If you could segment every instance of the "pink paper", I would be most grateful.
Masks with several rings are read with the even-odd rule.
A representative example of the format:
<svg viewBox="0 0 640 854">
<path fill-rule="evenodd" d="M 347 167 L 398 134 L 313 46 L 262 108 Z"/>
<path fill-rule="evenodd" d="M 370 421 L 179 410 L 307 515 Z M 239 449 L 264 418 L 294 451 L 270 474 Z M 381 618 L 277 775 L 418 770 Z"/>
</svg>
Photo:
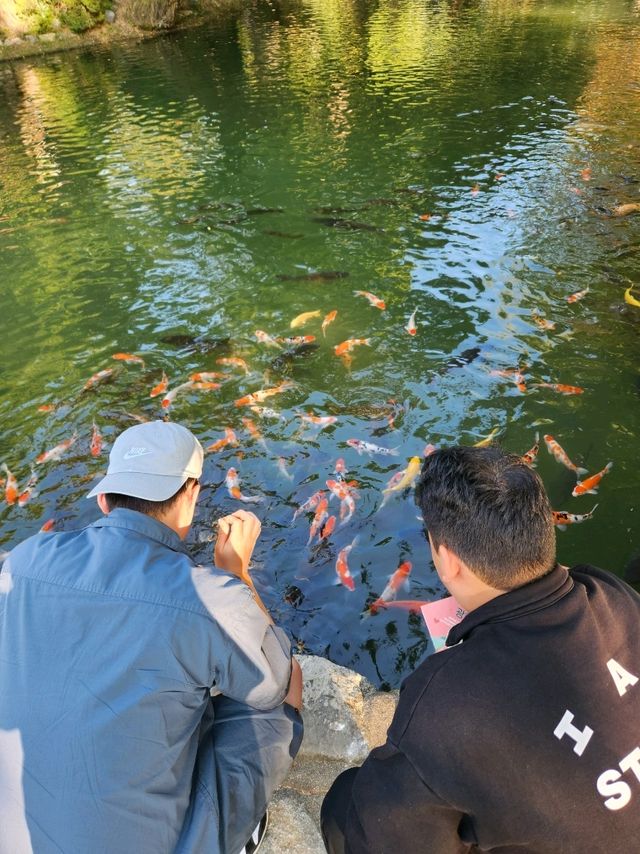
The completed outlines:
<svg viewBox="0 0 640 854">
<path fill-rule="evenodd" d="M 420 608 L 436 652 L 444 648 L 449 631 L 462 620 L 467 613 L 453 597 L 449 596 L 438 601 L 425 604 Z"/>
</svg>

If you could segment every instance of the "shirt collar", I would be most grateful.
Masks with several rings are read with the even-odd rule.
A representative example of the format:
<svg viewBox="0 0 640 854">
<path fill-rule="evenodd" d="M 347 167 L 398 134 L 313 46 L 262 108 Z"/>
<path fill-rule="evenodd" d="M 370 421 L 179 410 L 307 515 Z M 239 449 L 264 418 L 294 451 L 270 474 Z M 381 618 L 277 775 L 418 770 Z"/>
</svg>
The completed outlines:
<svg viewBox="0 0 640 854">
<path fill-rule="evenodd" d="M 148 537 L 174 550 L 185 554 L 191 557 L 185 545 L 176 532 L 160 521 L 146 514 L 123 508 L 117 508 L 97 520 L 89 527 L 114 527 L 135 532 Z"/>
<path fill-rule="evenodd" d="M 549 606 L 573 590 L 574 583 L 565 567 L 556 564 L 552 570 L 541 578 L 498 596 L 469 613 L 460 623 L 451 629 L 447 638 L 446 647 L 452 646 L 467 638 L 476 627 L 485 623 L 509 620 Z"/>
</svg>

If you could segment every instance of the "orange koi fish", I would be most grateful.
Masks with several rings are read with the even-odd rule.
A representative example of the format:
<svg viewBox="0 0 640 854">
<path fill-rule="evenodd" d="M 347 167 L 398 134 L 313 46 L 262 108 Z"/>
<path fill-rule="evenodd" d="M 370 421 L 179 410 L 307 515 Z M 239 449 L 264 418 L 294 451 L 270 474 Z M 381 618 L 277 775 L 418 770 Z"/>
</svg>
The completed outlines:
<svg viewBox="0 0 640 854">
<path fill-rule="evenodd" d="M 353 339 L 348 339 L 334 347 L 334 351 L 337 356 L 342 357 L 352 351 L 355 346 L 364 345 L 370 346 L 371 338 L 355 338 Z"/>
<path fill-rule="evenodd" d="M 227 365 L 233 367 L 238 367 L 245 371 L 245 374 L 249 374 L 250 372 L 249 368 L 245 360 L 239 357 L 223 357 L 216 359 L 216 363 L 222 365 Z"/>
<path fill-rule="evenodd" d="M 35 488 L 38 480 L 38 476 L 33 470 L 30 477 L 17 500 L 19 507 L 25 506 L 29 500 L 37 495 Z"/>
<path fill-rule="evenodd" d="M 429 603 L 428 601 L 408 600 L 391 600 L 393 601 L 374 603 L 379 608 L 397 608 L 408 611 L 412 613 L 420 613 L 422 606 Z"/>
<path fill-rule="evenodd" d="M 79 435 L 75 433 L 68 439 L 63 441 L 51 449 L 39 455 L 36 459 L 36 464 L 41 464 L 53 460 L 59 460 L 65 451 L 67 451 L 76 441 Z"/>
<path fill-rule="evenodd" d="M 559 393 L 567 395 L 573 395 L 582 394 L 585 390 L 581 387 L 562 384 L 557 384 L 544 382 L 542 383 L 538 383 L 532 384 L 536 387 L 549 388 Z"/>
<path fill-rule="evenodd" d="M 350 553 L 358 541 L 356 536 L 351 544 L 342 549 L 339 553 L 336 563 L 336 571 L 339 582 L 349 589 L 351 591 L 355 591 L 355 583 L 348 566 L 347 560 Z"/>
<path fill-rule="evenodd" d="M 113 369 L 106 369 L 99 371 L 90 377 L 86 382 L 83 388 L 87 390 L 94 387 L 100 383 L 108 380 L 112 377 L 113 373 Z"/>
<path fill-rule="evenodd" d="M 547 319 L 535 313 L 532 313 L 531 317 L 538 327 L 545 330 L 553 330 L 556 326 L 555 322 L 550 321 Z"/>
<path fill-rule="evenodd" d="M 585 181 L 590 181 L 592 176 L 592 171 L 590 167 L 585 167 L 580 173 L 581 179 Z"/>
<path fill-rule="evenodd" d="M 236 400 L 234 405 L 237 407 L 249 405 L 262 402 L 269 397 L 283 392 L 294 387 L 295 383 L 289 380 L 284 380 L 277 386 L 260 390 Z"/>
<path fill-rule="evenodd" d="M 517 387 L 520 392 L 525 393 L 527 389 L 524 375 L 520 369 L 510 369 L 506 370 L 493 370 L 489 372 L 491 376 L 509 377 L 512 378 Z"/>
<path fill-rule="evenodd" d="M 11 505 L 15 503 L 19 496 L 17 479 L 15 477 L 10 471 L 5 463 L 3 463 L 2 468 L 6 475 L 5 488 L 5 499 L 7 504 Z"/>
<path fill-rule="evenodd" d="M 235 433 L 231 427 L 225 427 L 225 436 L 212 444 L 206 448 L 206 452 L 216 452 L 220 450 L 224 447 L 231 444 L 237 445 L 238 441 Z"/>
<path fill-rule="evenodd" d="M 370 292 L 357 290 L 352 293 L 357 296 L 361 296 L 366 298 L 372 306 L 377 308 L 380 310 L 385 310 L 387 304 L 381 299 Z"/>
<path fill-rule="evenodd" d="M 412 568 L 412 563 L 408 561 L 402 563 L 394 573 L 390 576 L 387 584 L 379 598 L 370 606 L 370 613 L 376 613 L 377 609 L 381 603 L 386 603 L 396 599 L 399 591 L 402 587 L 408 589 L 409 585 L 409 578 Z"/>
<path fill-rule="evenodd" d="M 293 520 L 294 522 L 298 515 L 307 511 L 316 508 L 319 503 L 323 498 L 325 494 L 324 490 L 319 490 L 311 495 L 309 499 L 308 499 L 295 510 L 292 522 Z"/>
<path fill-rule="evenodd" d="M 317 338 L 313 335 L 307 335 L 305 336 L 296 336 L 292 337 L 278 338 L 277 341 L 284 344 L 292 346 L 297 346 L 314 342 Z"/>
<path fill-rule="evenodd" d="M 553 455 L 557 461 L 564 465 L 569 469 L 573 471 L 578 475 L 585 474 L 587 473 L 587 469 L 575 465 L 569 458 L 567 454 L 557 441 L 550 435 L 547 434 L 543 437 L 549 453 Z"/>
<path fill-rule="evenodd" d="M 189 383 L 193 389 L 199 390 L 203 390 L 207 391 L 219 389 L 222 384 L 210 381 L 198 381 L 190 380 Z"/>
<path fill-rule="evenodd" d="M 416 308 L 411 315 L 405 328 L 408 334 L 412 336 L 415 336 L 417 332 L 417 328 L 415 318 L 417 310 Z"/>
<path fill-rule="evenodd" d="M 356 507 L 354 495 L 355 494 L 351 493 L 345 496 L 340 505 L 340 525 L 341 527 L 347 524 L 354 514 Z"/>
<path fill-rule="evenodd" d="M 343 458 L 338 458 L 335 464 L 334 472 L 339 478 L 348 472 L 345 462 Z"/>
<path fill-rule="evenodd" d="M 277 340 L 262 330 L 256 330 L 254 333 L 259 343 L 262 343 L 267 345 L 272 346 L 278 349 L 282 349 L 282 345 L 277 342 Z"/>
<path fill-rule="evenodd" d="M 539 449 L 539 433 L 536 432 L 535 438 L 535 442 L 534 446 L 521 457 L 521 461 L 526 465 L 532 468 L 534 468 Z"/>
<path fill-rule="evenodd" d="M 222 378 L 224 379 L 228 378 L 228 374 L 222 372 L 212 371 L 204 371 L 202 372 L 197 372 L 190 375 L 190 380 L 194 382 L 213 382 L 218 379 Z M 219 387 L 218 383 L 215 387 Z"/>
<path fill-rule="evenodd" d="M 37 408 L 38 413 L 39 412 L 48 413 L 53 411 L 57 408 L 55 404 L 43 404 Z"/>
<path fill-rule="evenodd" d="M 320 530 L 328 515 L 327 509 L 328 507 L 328 503 L 326 498 L 322 498 L 318 504 L 310 528 L 309 538 L 307 544 L 308 546 Z"/>
<path fill-rule="evenodd" d="M 575 497 L 586 494 L 596 494 L 601 480 L 611 469 L 613 465 L 613 462 L 609 462 L 600 472 L 589 477 L 582 481 L 578 481 L 572 492 L 572 496 Z"/>
<path fill-rule="evenodd" d="M 167 391 L 169 381 L 166 373 L 163 370 L 162 378 L 160 382 L 155 386 L 152 389 L 149 395 L 150 399 L 164 393 Z"/>
<path fill-rule="evenodd" d="M 127 363 L 135 363 L 139 364 L 144 367 L 145 363 L 143 359 L 139 356 L 132 354 L 119 352 L 112 355 L 112 359 L 126 362 Z"/>
<path fill-rule="evenodd" d="M 418 216 L 418 219 L 425 222 L 430 220 L 431 218 L 431 214 L 429 213 L 425 213 Z"/>
<path fill-rule="evenodd" d="M 181 384 L 168 391 L 162 400 L 161 405 L 163 409 L 169 409 L 173 403 L 178 393 L 183 390 L 189 388 L 193 385 L 191 381 L 186 382 Z"/>
<path fill-rule="evenodd" d="M 324 318 L 321 326 L 322 330 L 323 336 L 326 337 L 326 330 L 327 326 L 333 322 L 337 316 L 337 310 L 333 310 L 327 314 Z"/>
<path fill-rule="evenodd" d="M 326 484 L 331 493 L 341 501 L 343 501 L 347 496 L 355 494 L 352 490 L 352 484 L 356 482 L 347 482 L 341 479 L 339 480 L 327 479 Z"/>
<path fill-rule="evenodd" d="M 337 422 L 337 416 L 319 416 L 309 413 L 307 414 L 298 414 L 302 421 L 323 429 Z"/>
<path fill-rule="evenodd" d="M 226 474 L 225 481 L 230 497 L 246 503 L 260 503 L 264 501 L 264 498 L 259 496 L 246 496 L 241 493 L 239 485 L 240 479 L 238 474 L 235 468 L 230 468 Z"/>
<path fill-rule="evenodd" d="M 102 450 L 103 442 L 103 438 L 99 431 L 99 430 L 94 420 L 92 427 L 92 436 L 90 446 L 90 452 L 92 456 L 97 457 L 99 456 Z"/>
<path fill-rule="evenodd" d="M 598 505 L 596 504 L 589 513 L 581 514 L 573 514 L 566 511 L 552 511 L 553 523 L 561 530 L 565 530 L 567 525 L 570 524 L 581 523 L 591 518 Z"/>
<path fill-rule="evenodd" d="M 584 298 L 589 291 L 589 286 L 586 289 L 576 292 L 570 295 L 566 298 L 568 303 L 574 303 Z"/>
<path fill-rule="evenodd" d="M 310 320 L 321 316 L 321 312 L 318 310 L 313 310 L 315 311 L 304 312 L 295 317 L 290 323 L 290 328 L 294 329 L 304 325 Z"/>
<path fill-rule="evenodd" d="M 267 452 L 268 450 L 266 443 L 262 434 L 258 428 L 253 420 L 247 417 L 243 417 L 242 422 L 245 427 L 255 441 L 260 444 Z"/>
<path fill-rule="evenodd" d="M 319 537 L 320 540 L 328 538 L 334 530 L 336 522 L 336 515 L 331 515 L 327 520 L 325 524 Z"/>
<path fill-rule="evenodd" d="M 494 177 L 494 180 L 498 181 L 501 180 L 506 177 L 506 173 L 502 173 L 498 172 L 500 173 L 496 173 Z"/>
<path fill-rule="evenodd" d="M 48 532 L 52 531 L 55 526 L 55 519 L 50 517 L 42 526 L 39 532 Z"/>
</svg>

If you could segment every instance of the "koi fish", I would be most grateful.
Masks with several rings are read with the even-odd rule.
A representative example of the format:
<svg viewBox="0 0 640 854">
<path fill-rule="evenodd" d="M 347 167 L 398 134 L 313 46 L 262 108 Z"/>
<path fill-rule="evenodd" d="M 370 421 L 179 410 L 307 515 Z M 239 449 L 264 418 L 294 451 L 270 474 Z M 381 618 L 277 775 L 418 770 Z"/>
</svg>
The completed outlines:
<svg viewBox="0 0 640 854">
<path fill-rule="evenodd" d="M 344 459 L 341 457 L 335 462 L 334 472 L 336 476 L 341 477 L 348 472 Z"/>
<path fill-rule="evenodd" d="M 408 611 L 412 613 L 420 613 L 422 606 L 429 603 L 428 601 L 408 600 L 391 600 L 393 601 L 374 603 L 379 608 L 397 608 Z"/>
<path fill-rule="evenodd" d="M 555 322 L 550 321 L 547 319 L 537 314 L 532 313 L 531 317 L 538 327 L 545 330 L 553 330 L 556 326 Z"/>
<path fill-rule="evenodd" d="M 535 442 L 534 446 L 521 457 L 521 461 L 526 465 L 532 468 L 535 467 L 535 461 L 537 457 L 539 449 L 539 434 L 537 431 L 535 437 Z"/>
<path fill-rule="evenodd" d="M 538 383 L 532 384 L 536 387 L 549 388 L 559 393 L 567 395 L 573 395 L 582 394 L 585 390 L 581 387 L 571 385 L 548 383 L 544 382 L 542 383 Z"/>
<path fill-rule="evenodd" d="M 328 509 L 328 503 L 326 498 L 322 498 L 317 505 L 312 523 L 311 522 L 309 537 L 307 545 L 309 545 L 321 528 L 328 516 L 327 507 Z"/>
<path fill-rule="evenodd" d="M 238 407 L 262 402 L 269 397 L 283 392 L 294 387 L 295 383 L 289 380 L 284 380 L 277 386 L 259 390 L 251 394 L 245 396 L 235 401 L 234 405 Z"/>
<path fill-rule="evenodd" d="M 347 524 L 354 514 L 356 508 L 354 495 L 350 493 L 345 496 L 340 505 L 340 525 L 341 527 Z"/>
<path fill-rule="evenodd" d="M 394 573 L 390 576 L 387 584 L 379 598 L 370 606 L 370 613 L 375 614 L 379 605 L 395 600 L 400 589 L 409 587 L 409 578 L 412 568 L 412 563 L 408 561 L 402 563 Z"/>
<path fill-rule="evenodd" d="M 206 391 L 218 389 L 221 387 L 220 383 L 209 381 L 198 381 L 190 380 L 189 382 L 192 388 L 198 390 L 204 390 Z"/>
<path fill-rule="evenodd" d="M 139 356 L 132 354 L 119 352 L 112 355 L 112 359 L 126 362 L 127 363 L 136 363 L 141 365 L 144 367 L 145 363 L 143 359 Z"/>
<path fill-rule="evenodd" d="M 319 490 L 311 495 L 309 499 L 308 499 L 295 510 L 292 522 L 293 520 L 294 522 L 298 515 L 307 511 L 316 508 L 319 503 L 323 498 L 325 493 L 324 490 Z"/>
<path fill-rule="evenodd" d="M 228 374 L 222 372 L 210 371 L 206 371 L 202 372 L 197 372 L 190 375 L 190 380 L 193 382 L 213 382 L 218 379 L 223 378 L 228 378 Z M 215 384 L 215 387 L 220 387 L 220 384 Z"/>
<path fill-rule="evenodd" d="M 418 219 L 425 222 L 430 220 L 431 218 L 431 214 L 427 213 L 425 213 L 418 216 Z"/>
<path fill-rule="evenodd" d="M 419 457 L 415 456 L 410 459 L 410 460 L 400 479 L 390 487 L 385 488 L 382 492 L 393 491 L 400 491 L 412 485 L 420 473 L 421 467 L 421 461 Z"/>
<path fill-rule="evenodd" d="M 260 503 L 264 501 L 264 498 L 259 496 L 246 496 L 242 494 L 239 486 L 240 480 L 239 476 L 235 468 L 230 468 L 225 478 L 225 484 L 227 487 L 230 497 L 246 503 Z"/>
<path fill-rule="evenodd" d="M 290 481 L 293 481 L 293 476 L 288 470 L 286 466 L 286 462 L 285 458 L 281 456 L 278 459 L 277 465 L 280 472 L 284 477 Z"/>
<path fill-rule="evenodd" d="M 314 342 L 317 338 L 313 335 L 307 335 L 305 336 L 297 336 L 285 338 L 278 338 L 277 341 L 284 344 L 294 346 L 298 346 L 304 344 L 308 344 Z"/>
<path fill-rule="evenodd" d="M 357 439 L 350 439 L 345 442 L 346 444 L 355 449 L 360 456 L 364 452 L 371 454 L 377 454 L 389 456 L 398 456 L 399 453 L 398 448 L 385 448 L 372 443 Z"/>
<path fill-rule="evenodd" d="M 500 427 L 496 426 L 486 437 L 473 445 L 473 447 L 477 447 L 481 448 L 484 447 L 488 447 L 492 442 L 495 437 L 500 431 Z"/>
<path fill-rule="evenodd" d="M 18 498 L 17 501 L 19 507 L 24 507 L 30 499 L 36 496 L 35 487 L 38 480 L 38 475 L 32 471 L 31 475 L 24 488 Z"/>
<path fill-rule="evenodd" d="M 245 427 L 255 441 L 261 445 L 264 449 L 264 450 L 268 452 L 267 446 L 263 436 L 260 431 L 255 424 L 252 419 L 246 417 L 242 417 L 242 422 Z"/>
<path fill-rule="evenodd" d="M 326 329 L 328 325 L 332 323 L 335 319 L 337 315 L 337 310 L 333 310 L 327 314 L 324 318 L 321 326 L 322 330 L 323 336 L 326 337 Z"/>
<path fill-rule="evenodd" d="M 574 303 L 584 298 L 589 291 L 589 286 L 586 289 L 576 292 L 570 295 L 566 298 L 568 303 Z"/>
<path fill-rule="evenodd" d="M 553 455 L 557 461 L 564 465 L 569 469 L 575 472 L 577 476 L 587 473 L 587 469 L 575 465 L 569 458 L 567 454 L 557 441 L 556 441 L 551 435 L 545 434 L 543 438 L 546 444 L 549 453 Z"/>
<path fill-rule="evenodd" d="M 470 192 L 474 196 L 475 196 L 480 192 L 480 188 L 479 184 L 476 183 L 472 188 Z"/>
<path fill-rule="evenodd" d="M 553 523 L 561 530 L 565 530 L 567 525 L 570 524 L 581 523 L 591 518 L 598 505 L 597 503 L 590 512 L 583 514 L 573 514 L 566 511 L 552 511 Z"/>
<path fill-rule="evenodd" d="M 188 381 L 181 384 L 168 391 L 162 400 L 161 403 L 162 408 L 167 409 L 172 405 L 176 397 L 179 392 L 192 387 L 192 381 Z"/>
<path fill-rule="evenodd" d="M 349 589 L 351 591 L 355 591 L 355 583 L 348 566 L 347 560 L 350 553 L 358 541 L 356 536 L 351 544 L 345 547 L 339 552 L 335 567 L 339 582 Z"/>
<path fill-rule="evenodd" d="M 427 457 L 434 453 L 437 449 L 437 446 L 434 445 L 430 443 L 428 443 L 423 450 L 423 457 Z"/>
<path fill-rule="evenodd" d="M 282 349 L 282 346 L 276 340 L 276 339 L 269 335 L 265 332 L 261 330 L 256 330 L 254 333 L 259 343 L 268 344 L 266 345 L 272 346 L 278 349 Z"/>
<path fill-rule="evenodd" d="M 354 494 L 352 490 L 352 485 L 355 484 L 355 480 L 348 483 L 341 479 L 339 480 L 327 479 L 326 484 L 332 495 L 336 497 L 342 502 L 347 496 Z"/>
<path fill-rule="evenodd" d="M 308 414 L 300 414 L 299 417 L 305 422 L 323 429 L 337 422 L 337 416 L 318 416 L 310 413 Z"/>
<path fill-rule="evenodd" d="M 169 381 L 166 373 L 163 370 L 162 378 L 160 382 L 155 386 L 152 389 L 149 395 L 150 399 L 164 393 L 167 391 Z"/>
<path fill-rule="evenodd" d="M 55 519 L 50 517 L 42 526 L 39 532 L 48 532 L 52 531 L 55 525 Z"/>
<path fill-rule="evenodd" d="M 92 427 L 92 436 L 90 446 L 90 452 L 92 456 L 97 457 L 99 456 L 102 450 L 103 442 L 103 438 L 99 431 L 99 430 L 94 420 Z"/>
<path fill-rule="evenodd" d="M 207 452 L 216 452 L 230 444 L 237 445 L 238 441 L 235 433 L 233 429 L 229 427 L 225 427 L 225 436 L 210 445 L 206 449 Z"/>
<path fill-rule="evenodd" d="M 496 173 L 494 177 L 494 180 L 498 181 L 501 180 L 506 177 L 506 174 L 504 173 Z"/>
<path fill-rule="evenodd" d="M 216 363 L 222 365 L 227 365 L 233 367 L 238 367 L 245 371 L 245 374 L 249 375 L 250 371 L 249 368 L 245 360 L 239 357 L 224 357 L 216 359 Z"/>
<path fill-rule="evenodd" d="M 631 286 L 625 290 L 624 297 L 626 303 L 632 306 L 640 307 L 640 301 L 636 299 L 631 295 L 631 291 L 633 286 Z"/>
<path fill-rule="evenodd" d="M 37 408 L 38 413 L 39 412 L 48 413 L 53 411 L 57 408 L 55 404 L 43 404 Z"/>
<path fill-rule="evenodd" d="M 99 371 L 90 377 L 86 382 L 83 388 L 87 390 L 101 383 L 106 381 L 112 377 L 113 373 L 113 369 L 105 369 L 100 371 Z"/>
<path fill-rule="evenodd" d="M 343 357 L 352 351 L 355 346 L 364 345 L 370 345 L 372 339 L 366 338 L 356 338 L 352 339 L 348 339 L 334 347 L 335 356 Z"/>
<path fill-rule="evenodd" d="M 39 455 L 36 459 L 36 464 L 41 464 L 53 460 L 59 460 L 65 451 L 67 451 L 76 441 L 78 437 L 77 433 L 75 433 L 68 439 L 63 441 L 51 449 Z"/>
<path fill-rule="evenodd" d="M 612 216 L 621 217 L 640 212 L 640 203 L 627 203 L 616 206 L 611 212 Z"/>
<path fill-rule="evenodd" d="M 403 469 L 394 473 L 389 479 L 385 487 L 382 491 L 383 499 L 376 513 L 382 511 L 396 490 L 396 486 L 404 476 L 405 472 Z"/>
<path fill-rule="evenodd" d="M 609 462 L 601 471 L 577 483 L 572 492 L 572 496 L 575 497 L 586 494 L 596 494 L 601 480 L 611 469 L 613 465 L 613 462 Z"/>
<path fill-rule="evenodd" d="M 415 318 L 417 310 L 416 308 L 411 315 L 405 328 L 408 334 L 412 336 L 416 336 L 417 328 Z"/>
<path fill-rule="evenodd" d="M 377 308 L 380 310 L 385 310 L 387 304 L 381 299 L 370 292 L 360 290 L 356 290 L 352 293 L 357 296 L 361 296 L 366 298 L 372 306 Z"/>
<path fill-rule="evenodd" d="M 5 488 L 5 499 L 7 504 L 11 505 L 15 503 L 19 496 L 17 479 L 15 477 L 10 471 L 5 463 L 3 463 L 2 468 L 6 475 Z"/>
<path fill-rule="evenodd" d="M 304 312 L 295 317 L 290 323 L 290 328 L 294 329 L 304 325 L 310 320 L 317 317 L 321 317 L 321 313 L 318 309 L 314 311 Z"/>
<path fill-rule="evenodd" d="M 590 167 L 585 167 L 580 173 L 581 179 L 585 181 L 590 181 L 592 176 L 592 171 Z"/>
<path fill-rule="evenodd" d="M 525 393 L 527 389 L 524 375 L 520 369 L 510 369 L 508 370 L 494 370 L 490 371 L 490 376 L 511 377 L 520 392 Z"/>
<path fill-rule="evenodd" d="M 327 520 L 323 528 L 319 538 L 320 540 L 328 538 L 334 530 L 336 522 L 336 515 L 331 515 Z"/>
</svg>

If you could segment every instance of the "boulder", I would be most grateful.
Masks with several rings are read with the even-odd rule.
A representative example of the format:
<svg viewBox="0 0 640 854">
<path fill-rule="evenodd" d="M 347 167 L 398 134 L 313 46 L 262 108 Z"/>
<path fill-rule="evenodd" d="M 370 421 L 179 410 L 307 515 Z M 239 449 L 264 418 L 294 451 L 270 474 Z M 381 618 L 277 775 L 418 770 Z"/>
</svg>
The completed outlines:
<svg viewBox="0 0 640 854">
<path fill-rule="evenodd" d="M 302 668 L 304 689 L 304 716 L 305 732 L 300 756 L 320 756 L 331 759 L 342 760 L 354 764 L 362 762 L 372 748 L 385 741 L 387 729 L 397 702 L 397 695 L 377 692 L 368 680 L 359 674 L 317 656 L 296 656 Z"/>
<path fill-rule="evenodd" d="M 55 41 L 57 36 L 54 32 L 41 33 L 38 38 L 42 42 L 51 42 Z"/>
<path fill-rule="evenodd" d="M 108 24 L 113 24 L 115 21 L 116 16 L 114 11 L 110 9 L 105 12 L 105 22 Z"/>
</svg>

